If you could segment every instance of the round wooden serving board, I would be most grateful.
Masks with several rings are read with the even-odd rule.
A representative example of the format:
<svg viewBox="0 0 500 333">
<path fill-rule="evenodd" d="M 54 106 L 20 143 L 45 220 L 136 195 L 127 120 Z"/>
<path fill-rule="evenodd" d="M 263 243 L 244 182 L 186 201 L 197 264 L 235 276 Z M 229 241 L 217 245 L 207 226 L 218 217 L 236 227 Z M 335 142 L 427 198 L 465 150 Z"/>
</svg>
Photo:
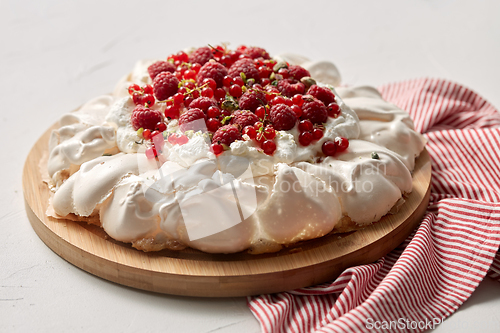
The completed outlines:
<svg viewBox="0 0 500 333">
<path fill-rule="evenodd" d="M 370 263 L 385 255 L 400 244 L 419 224 L 428 204 L 430 192 L 431 164 L 427 150 L 418 158 L 413 176 L 413 190 L 397 214 L 387 216 L 377 223 L 358 231 L 345 234 L 330 234 L 319 239 L 303 242 L 275 253 L 258 255 L 244 253 L 232 254 L 209 254 L 190 249 L 179 251 L 166 250 L 150 253 L 139 251 L 126 244 L 109 239 L 101 228 L 84 223 L 48 218 L 45 214 L 48 203 L 49 189 L 42 179 L 39 169 L 39 161 L 48 148 L 48 139 L 55 124 L 36 142 L 25 163 L 23 174 L 23 188 L 28 216 L 34 229 L 39 236 L 53 251 L 66 260 L 86 271 L 105 279 L 124 285 L 149 291 L 179 295 L 211 297 L 231 297 L 280 292 L 313 285 L 335 279 L 345 269 L 351 266 Z"/>
</svg>

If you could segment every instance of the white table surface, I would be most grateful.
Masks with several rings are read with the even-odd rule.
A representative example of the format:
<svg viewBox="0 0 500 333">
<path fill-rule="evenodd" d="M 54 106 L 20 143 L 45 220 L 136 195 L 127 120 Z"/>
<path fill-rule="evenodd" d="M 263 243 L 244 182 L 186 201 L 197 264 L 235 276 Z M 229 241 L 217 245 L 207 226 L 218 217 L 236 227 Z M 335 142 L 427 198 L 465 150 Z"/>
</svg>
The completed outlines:
<svg viewBox="0 0 500 333">
<path fill-rule="evenodd" d="M 140 291 L 114 284 L 93 276 L 71 265 L 52 252 L 35 234 L 26 216 L 21 185 L 22 167 L 30 148 L 42 133 L 64 113 L 72 110 L 94 96 L 111 91 L 119 78 L 130 70 L 136 60 L 143 58 L 160 58 L 186 47 L 230 42 L 233 47 L 244 44 L 264 46 L 272 55 L 284 51 L 298 53 L 313 59 L 330 59 L 339 66 L 346 84 L 377 84 L 425 76 L 448 78 L 471 87 L 500 108 L 500 6 L 498 1 L 383 1 L 329 2 L 255 1 L 245 3 L 225 1 L 190 2 L 186 1 L 114 1 L 4 1 L 0 3 L 0 50 L 1 131 L 5 148 L 0 165 L 1 184 L 0 201 L 0 331 L 107 331 L 134 332 L 138 331 L 165 332 L 259 332 L 259 325 L 248 309 L 244 298 L 208 299 L 169 296 Z M 500 324 L 500 284 L 486 278 L 468 301 L 435 331 L 440 332 L 496 332 Z"/>
</svg>

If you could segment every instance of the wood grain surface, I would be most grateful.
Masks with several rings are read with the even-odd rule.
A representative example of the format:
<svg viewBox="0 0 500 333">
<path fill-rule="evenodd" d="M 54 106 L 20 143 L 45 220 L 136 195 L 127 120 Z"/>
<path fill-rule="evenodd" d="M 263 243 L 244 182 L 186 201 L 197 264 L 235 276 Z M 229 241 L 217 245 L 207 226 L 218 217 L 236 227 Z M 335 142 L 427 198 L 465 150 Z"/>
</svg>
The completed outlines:
<svg viewBox="0 0 500 333">
<path fill-rule="evenodd" d="M 190 249 L 179 251 L 164 250 L 159 252 L 144 253 L 133 248 L 129 245 L 110 239 L 101 228 L 84 223 L 48 218 L 45 214 L 49 196 L 49 189 L 43 182 L 38 166 L 43 153 L 47 151 L 49 135 L 56 124 L 44 133 L 31 150 L 23 169 L 23 186 L 26 210 L 32 226 L 40 238 L 56 253 L 69 262 L 90 273 L 119 284 L 154 292 L 190 296 L 213 297 L 234 297 L 279 292 L 313 285 L 334 279 L 345 269 L 355 265 L 371 263 L 394 249 L 418 226 L 427 207 L 430 193 L 431 163 L 427 150 L 418 158 L 413 176 L 413 190 L 397 214 L 385 216 L 378 222 L 361 230 L 345 234 L 331 234 L 315 240 L 306 241 L 272 254 L 251 255 L 246 253 L 228 254 L 210 254 Z"/>
</svg>

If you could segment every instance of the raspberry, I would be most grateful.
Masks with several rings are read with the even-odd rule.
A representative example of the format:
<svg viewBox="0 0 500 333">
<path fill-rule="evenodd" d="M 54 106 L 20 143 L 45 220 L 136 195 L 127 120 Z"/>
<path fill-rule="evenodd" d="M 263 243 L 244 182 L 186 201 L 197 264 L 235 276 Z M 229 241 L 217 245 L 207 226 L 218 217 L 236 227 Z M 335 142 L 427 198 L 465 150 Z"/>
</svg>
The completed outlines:
<svg viewBox="0 0 500 333">
<path fill-rule="evenodd" d="M 247 47 L 243 53 L 247 54 L 249 56 L 253 59 L 259 58 L 270 59 L 270 57 L 268 53 L 265 49 L 258 47 Z"/>
<path fill-rule="evenodd" d="M 305 90 L 305 86 L 303 83 L 288 79 L 278 80 L 277 86 L 278 90 L 284 95 L 288 97 L 292 97 L 297 94 L 304 94 Z"/>
<path fill-rule="evenodd" d="M 218 107 L 217 103 L 214 99 L 206 97 L 199 97 L 195 99 L 189 104 L 189 108 L 196 108 L 200 109 L 205 113 L 208 111 L 209 107 L 213 106 Z"/>
<path fill-rule="evenodd" d="M 259 117 L 255 114 L 250 111 L 244 110 L 238 110 L 233 113 L 233 117 L 231 120 L 231 124 L 235 124 L 240 126 L 241 130 L 247 126 L 252 126 L 257 122 L 259 121 Z"/>
<path fill-rule="evenodd" d="M 169 62 L 163 61 L 157 61 L 148 67 L 148 72 L 152 80 L 160 73 L 163 72 L 169 72 L 174 73 L 176 69 L 175 65 Z"/>
<path fill-rule="evenodd" d="M 239 130 L 236 126 L 232 125 L 225 125 L 217 130 L 214 134 L 212 139 L 212 143 L 217 144 L 223 144 L 229 146 L 233 142 L 241 139 L 241 134 Z"/>
<path fill-rule="evenodd" d="M 153 89 L 155 97 L 160 101 L 165 100 L 177 93 L 178 89 L 179 82 L 175 75 L 169 72 L 162 72 L 157 75 L 153 81 Z"/>
<path fill-rule="evenodd" d="M 155 130 L 157 124 L 163 122 L 162 117 L 160 112 L 158 111 L 147 108 L 141 105 L 137 105 L 134 109 L 131 116 L 131 124 L 135 131 L 141 128 L 151 130 Z"/>
<path fill-rule="evenodd" d="M 240 73 L 244 73 L 247 79 L 249 79 L 253 78 L 257 83 L 260 78 L 259 73 L 259 72 L 252 59 L 244 58 L 235 62 L 230 68 L 227 74 L 231 77 L 240 77 Z"/>
<path fill-rule="evenodd" d="M 226 67 L 219 63 L 215 61 L 209 61 L 202 66 L 198 74 L 197 82 L 200 87 L 203 83 L 203 80 L 209 78 L 213 79 L 216 83 L 218 88 L 223 88 L 223 80 L 226 75 L 228 75 L 228 71 Z"/>
<path fill-rule="evenodd" d="M 252 89 L 244 93 L 239 100 L 239 105 L 240 109 L 249 110 L 253 112 L 255 112 L 258 107 L 267 104 L 266 97 L 265 99 L 265 94 L 257 90 Z"/>
<path fill-rule="evenodd" d="M 201 47 L 192 52 L 190 56 L 189 57 L 189 62 L 192 63 L 200 63 L 198 64 L 203 65 L 206 63 L 211 59 L 214 57 L 211 49 L 210 48 L 205 46 L 206 47 Z"/>
<path fill-rule="evenodd" d="M 309 119 L 313 123 L 323 123 L 327 121 L 328 113 L 326 106 L 319 100 L 311 96 L 305 98 L 304 104 L 302 106 L 302 112 L 303 110 L 302 117 L 304 119 Z"/>
<path fill-rule="evenodd" d="M 188 110 L 179 117 L 179 125 L 182 131 L 184 132 L 188 130 L 197 130 L 201 129 L 199 125 L 198 127 L 199 122 L 194 122 L 197 120 L 202 119 L 204 122 L 206 119 L 205 113 L 201 110 L 197 108 L 193 108 Z"/>
<path fill-rule="evenodd" d="M 311 95 L 324 103 L 324 105 L 328 105 L 331 103 L 335 102 L 335 96 L 333 93 L 329 88 L 325 87 L 321 87 L 317 85 L 312 85 L 307 92 L 307 94 Z"/>
<path fill-rule="evenodd" d="M 304 77 L 310 77 L 310 75 L 311 75 L 309 71 L 302 67 L 297 65 L 292 65 L 288 67 L 289 75 L 296 80 L 299 80 Z"/>
<path fill-rule="evenodd" d="M 274 127 L 274 129 L 279 130 L 289 130 L 291 129 L 296 125 L 297 117 L 294 111 L 290 107 L 285 104 L 278 104 L 273 106 L 270 110 L 270 117 Z"/>
</svg>

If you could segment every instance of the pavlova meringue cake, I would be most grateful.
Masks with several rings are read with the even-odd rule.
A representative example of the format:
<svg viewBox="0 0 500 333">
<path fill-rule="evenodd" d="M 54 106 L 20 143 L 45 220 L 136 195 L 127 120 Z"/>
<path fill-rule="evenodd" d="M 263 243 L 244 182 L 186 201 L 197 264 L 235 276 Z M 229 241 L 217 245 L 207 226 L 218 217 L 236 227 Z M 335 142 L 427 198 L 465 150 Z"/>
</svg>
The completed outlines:
<svg viewBox="0 0 500 333">
<path fill-rule="evenodd" d="M 309 61 L 302 57 L 286 54 L 271 58 L 263 48 L 242 46 L 232 50 L 224 46 L 207 46 L 171 55 L 165 60 L 141 61 L 128 76 L 120 81 L 113 94 L 96 97 L 76 111 L 61 117 L 60 126 L 51 135 L 47 162 L 42 168 L 52 193 L 47 216 L 99 224 L 112 239 L 128 243 L 142 251 L 179 250 L 189 247 L 211 253 L 232 253 L 247 250 L 251 253 L 271 252 L 298 242 L 317 238 L 332 232 L 346 232 L 374 223 L 403 204 L 405 195 L 412 191 L 412 172 L 417 158 L 424 148 L 425 140 L 414 129 L 412 120 L 406 112 L 387 102 L 371 87 L 339 88 L 340 76 L 333 63 Z"/>
</svg>

